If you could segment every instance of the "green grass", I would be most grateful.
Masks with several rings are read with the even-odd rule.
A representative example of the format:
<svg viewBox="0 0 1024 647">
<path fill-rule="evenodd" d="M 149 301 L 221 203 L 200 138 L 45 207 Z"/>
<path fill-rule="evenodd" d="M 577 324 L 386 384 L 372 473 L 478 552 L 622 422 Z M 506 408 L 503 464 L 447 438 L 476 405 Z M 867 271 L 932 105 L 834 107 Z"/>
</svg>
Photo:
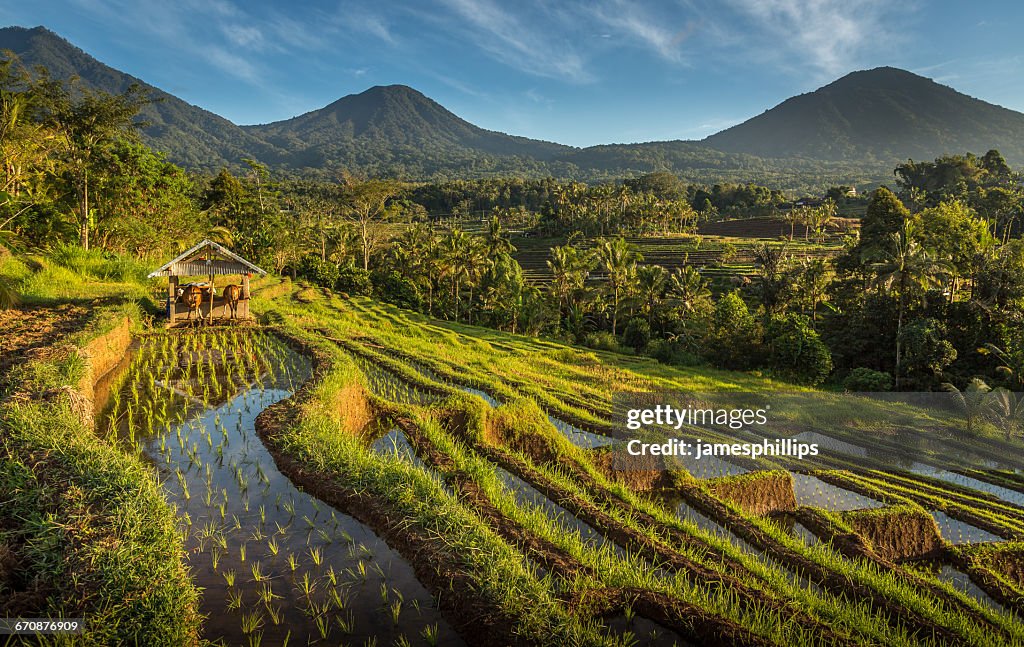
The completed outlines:
<svg viewBox="0 0 1024 647">
<path fill-rule="evenodd" d="M 46 400 L 16 400 L 0 404 L 0 491 L 6 523 L 0 526 L 0 547 L 15 554 L 20 562 L 17 586 L 38 581 L 40 598 L 30 604 L 31 616 L 86 617 L 87 623 L 81 641 L 86 644 L 134 644 L 177 645 L 195 643 L 199 632 L 198 594 L 182 562 L 183 545 L 174 511 L 167 503 L 149 468 L 138 456 L 122 452 L 97 438 L 73 409 L 74 398 L 69 392 L 83 375 L 84 362 L 74 348 L 110 330 L 127 313 L 138 312 L 131 305 L 101 310 L 87 328 L 67 341 L 66 351 L 19 367 L 28 393 L 48 393 Z"/>
</svg>

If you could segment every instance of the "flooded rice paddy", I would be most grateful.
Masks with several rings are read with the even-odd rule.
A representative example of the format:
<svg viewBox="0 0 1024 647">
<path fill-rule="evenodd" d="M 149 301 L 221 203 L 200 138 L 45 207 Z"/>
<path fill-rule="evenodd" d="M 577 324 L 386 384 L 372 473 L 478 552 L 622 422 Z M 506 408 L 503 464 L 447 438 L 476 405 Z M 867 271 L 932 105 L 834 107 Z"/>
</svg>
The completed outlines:
<svg viewBox="0 0 1024 647">
<path fill-rule="evenodd" d="M 149 337 L 140 345 L 104 418 L 108 431 L 143 452 L 156 466 L 169 500 L 177 507 L 186 536 L 189 568 L 202 591 L 201 612 L 206 616 L 203 639 L 222 644 L 460 644 L 460 640 L 438 612 L 432 596 L 416 579 L 412 566 L 365 525 L 295 487 L 281 472 L 255 432 L 255 418 L 267 407 L 291 395 L 310 374 L 310 363 L 268 335 L 232 336 L 230 332 Z"/>
</svg>

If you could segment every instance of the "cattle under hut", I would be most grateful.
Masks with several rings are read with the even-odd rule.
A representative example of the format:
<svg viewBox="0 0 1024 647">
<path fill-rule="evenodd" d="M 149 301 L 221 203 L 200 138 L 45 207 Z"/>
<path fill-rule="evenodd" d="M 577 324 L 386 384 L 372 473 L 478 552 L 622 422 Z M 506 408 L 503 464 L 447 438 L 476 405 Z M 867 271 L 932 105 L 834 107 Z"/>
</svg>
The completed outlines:
<svg viewBox="0 0 1024 647">
<path fill-rule="evenodd" d="M 265 271 L 219 244 L 209 240 L 204 240 L 148 275 L 151 278 L 163 276 L 168 277 L 167 315 L 170 327 L 181 321 L 211 321 L 218 316 L 223 319 L 249 319 L 250 279 L 254 274 L 264 276 Z M 241 283 L 226 281 L 218 293 L 216 282 L 218 277 L 241 276 Z M 183 277 L 203 277 L 209 280 L 180 283 Z"/>
</svg>

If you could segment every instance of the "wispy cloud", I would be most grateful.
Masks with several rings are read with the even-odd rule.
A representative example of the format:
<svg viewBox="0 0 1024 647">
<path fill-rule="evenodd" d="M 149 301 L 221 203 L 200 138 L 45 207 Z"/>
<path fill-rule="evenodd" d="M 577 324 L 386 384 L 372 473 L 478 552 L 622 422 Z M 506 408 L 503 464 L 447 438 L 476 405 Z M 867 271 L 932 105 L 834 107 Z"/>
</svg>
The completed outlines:
<svg viewBox="0 0 1024 647">
<path fill-rule="evenodd" d="M 681 46 L 694 31 L 697 25 L 696 21 L 683 18 L 677 14 L 668 22 L 651 15 L 641 5 L 623 0 L 612 0 L 594 5 L 594 17 L 611 30 L 651 50 L 663 59 L 675 63 L 682 63 L 684 59 Z M 601 36 L 610 39 L 614 38 L 614 34 L 608 33 Z"/>
<path fill-rule="evenodd" d="M 530 74 L 580 83 L 592 81 L 594 77 L 586 68 L 584 56 L 565 38 L 552 37 L 551 29 L 544 29 L 542 23 L 528 23 L 521 19 L 518 12 L 514 14 L 504 9 L 492 0 L 440 0 L 440 4 L 453 13 L 459 22 L 454 24 L 454 28 L 472 40 L 477 47 L 502 63 Z M 556 11 L 546 10 L 548 17 L 556 16 Z"/>
<path fill-rule="evenodd" d="M 728 0 L 730 5 L 749 20 L 744 28 L 749 29 L 760 54 L 774 62 L 796 68 L 813 69 L 828 75 L 834 75 L 856 66 L 864 55 L 872 51 L 893 46 L 898 39 L 897 35 L 889 26 L 885 18 L 896 10 L 905 11 L 913 6 L 913 2 L 894 3 L 889 0 Z"/>
</svg>

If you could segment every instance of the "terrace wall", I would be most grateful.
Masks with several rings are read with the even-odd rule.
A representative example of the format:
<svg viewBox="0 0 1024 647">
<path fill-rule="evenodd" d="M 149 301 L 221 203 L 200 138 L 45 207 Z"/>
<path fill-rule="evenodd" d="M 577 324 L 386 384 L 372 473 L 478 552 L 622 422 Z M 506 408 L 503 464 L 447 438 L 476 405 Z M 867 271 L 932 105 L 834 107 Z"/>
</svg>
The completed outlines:
<svg viewBox="0 0 1024 647">
<path fill-rule="evenodd" d="M 131 333 L 131 320 L 126 316 L 117 321 L 110 330 L 95 337 L 80 347 L 79 353 L 85 361 L 85 371 L 77 386 L 77 391 L 81 397 L 77 399 L 75 408 L 86 427 L 93 427 L 97 404 L 104 401 L 107 394 L 106 390 L 100 387 L 102 379 L 119 366 L 127 353 L 132 340 Z"/>
<path fill-rule="evenodd" d="M 874 552 L 884 559 L 891 561 L 937 554 L 943 550 L 944 543 L 934 520 L 924 509 L 911 509 L 904 507 L 894 507 L 844 513 L 843 517 L 853 531 L 865 539 L 871 546 Z"/>
<path fill-rule="evenodd" d="M 740 507 L 746 514 L 762 515 L 774 512 L 796 510 L 796 503 L 792 478 L 788 471 L 761 471 L 735 476 L 709 480 L 708 488 L 713 495 L 721 499 L 729 501 Z"/>
</svg>

